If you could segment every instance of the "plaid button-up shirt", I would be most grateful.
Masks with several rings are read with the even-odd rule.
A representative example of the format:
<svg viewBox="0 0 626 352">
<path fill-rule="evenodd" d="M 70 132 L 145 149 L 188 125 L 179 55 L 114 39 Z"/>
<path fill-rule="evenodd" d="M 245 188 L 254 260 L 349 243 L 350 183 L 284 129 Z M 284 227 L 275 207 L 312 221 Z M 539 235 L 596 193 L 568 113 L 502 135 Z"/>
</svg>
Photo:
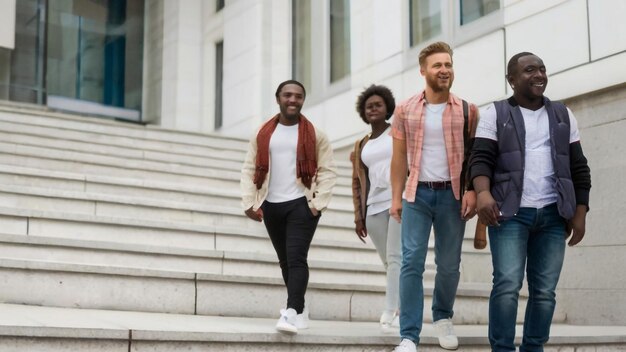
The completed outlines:
<svg viewBox="0 0 626 352">
<path fill-rule="evenodd" d="M 410 202 L 414 202 L 419 178 L 420 165 L 424 135 L 424 110 L 426 102 L 425 97 L 425 91 L 415 95 L 396 106 L 391 133 L 391 137 L 406 141 L 409 176 L 406 182 L 403 198 Z M 452 189 L 456 199 L 461 199 L 460 190 L 460 178 L 464 154 L 464 147 L 463 130 L 464 122 L 462 100 L 450 92 L 447 104 L 443 112 L 443 119 L 442 123 Z M 477 109 L 475 105 L 469 103 L 468 127 L 470 131 L 470 136 L 474 135 L 476 124 Z"/>
</svg>

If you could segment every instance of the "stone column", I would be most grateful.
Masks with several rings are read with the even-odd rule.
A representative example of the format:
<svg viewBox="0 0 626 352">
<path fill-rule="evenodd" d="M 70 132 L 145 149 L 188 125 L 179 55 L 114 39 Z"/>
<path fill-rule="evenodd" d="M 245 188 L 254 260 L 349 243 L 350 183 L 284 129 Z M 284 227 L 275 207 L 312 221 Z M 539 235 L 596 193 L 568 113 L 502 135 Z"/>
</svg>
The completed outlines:
<svg viewBox="0 0 626 352">
<path fill-rule="evenodd" d="M 163 1 L 162 83 L 161 96 L 161 123 L 162 127 L 191 131 L 197 131 L 200 126 L 202 86 L 201 78 L 202 66 L 202 0 L 186 0 L 184 1 Z"/>
</svg>

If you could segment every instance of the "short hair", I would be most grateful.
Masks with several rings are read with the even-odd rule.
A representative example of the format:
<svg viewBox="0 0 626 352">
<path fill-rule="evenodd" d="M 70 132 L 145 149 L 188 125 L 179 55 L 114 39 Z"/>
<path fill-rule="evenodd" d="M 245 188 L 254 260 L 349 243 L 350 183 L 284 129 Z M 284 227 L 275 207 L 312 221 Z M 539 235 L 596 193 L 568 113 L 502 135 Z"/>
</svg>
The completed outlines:
<svg viewBox="0 0 626 352">
<path fill-rule="evenodd" d="M 386 120 L 390 119 L 395 109 L 395 100 L 393 94 L 389 88 L 383 85 L 375 85 L 373 84 L 368 87 L 358 96 L 356 104 L 356 110 L 359 114 L 359 115 L 365 123 L 370 124 L 365 115 L 365 104 L 368 99 L 372 96 L 376 95 L 381 97 L 386 105 L 387 111 Z"/>
<path fill-rule="evenodd" d="M 294 80 L 288 80 L 279 84 L 275 93 L 276 98 L 280 97 L 279 96 L 280 92 L 285 85 L 290 84 L 295 84 L 301 87 L 303 91 L 304 95 L 305 98 L 306 96 L 306 92 L 305 88 L 301 82 Z"/>
<path fill-rule="evenodd" d="M 532 55 L 532 56 L 536 56 L 536 55 L 530 52 L 521 52 L 512 56 L 509 61 L 507 65 L 507 72 L 506 76 L 508 77 L 512 74 L 513 74 L 517 67 L 518 61 L 521 57 Z"/>
<path fill-rule="evenodd" d="M 419 58 L 419 65 L 422 66 L 425 64 L 427 57 L 433 54 L 438 53 L 448 53 L 452 59 L 453 51 L 449 45 L 444 42 L 440 41 L 431 44 L 426 47 L 420 51 Z"/>
</svg>

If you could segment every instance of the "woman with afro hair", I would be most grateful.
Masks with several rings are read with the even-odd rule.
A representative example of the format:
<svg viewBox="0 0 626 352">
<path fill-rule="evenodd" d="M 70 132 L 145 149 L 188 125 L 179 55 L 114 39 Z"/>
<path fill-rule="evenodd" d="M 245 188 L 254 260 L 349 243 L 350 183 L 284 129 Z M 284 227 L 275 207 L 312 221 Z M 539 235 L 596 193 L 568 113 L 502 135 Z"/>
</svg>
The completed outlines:
<svg viewBox="0 0 626 352">
<path fill-rule="evenodd" d="M 380 318 L 381 327 L 386 329 L 392 326 L 398 326 L 399 298 L 399 278 L 402 258 L 401 249 L 400 225 L 397 221 L 390 217 L 389 210 L 391 202 L 390 165 L 392 150 L 392 138 L 389 134 L 391 125 L 388 121 L 391 117 L 395 108 L 395 102 L 392 92 L 384 85 L 371 85 L 358 96 L 356 104 L 356 109 L 363 121 L 371 126 L 371 132 L 356 142 L 350 157 L 353 167 L 352 188 L 355 218 L 355 230 L 359 239 L 365 243 L 365 238 L 369 235 L 384 265 L 386 272 L 386 288 L 385 309 Z"/>
</svg>

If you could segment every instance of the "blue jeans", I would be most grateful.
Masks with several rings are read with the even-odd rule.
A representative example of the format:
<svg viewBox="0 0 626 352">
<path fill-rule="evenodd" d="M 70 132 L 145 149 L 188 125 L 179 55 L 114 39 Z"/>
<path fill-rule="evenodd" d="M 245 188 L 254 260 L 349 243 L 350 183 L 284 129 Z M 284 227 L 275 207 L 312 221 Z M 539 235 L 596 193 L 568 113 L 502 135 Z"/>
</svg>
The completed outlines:
<svg viewBox="0 0 626 352">
<path fill-rule="evenodd" d="M 562 267 L 565 250 L 565 220 L 559 215 L 557 206 L 554 204 L 540 209 L 530 208 L 520 208 L 515 217 L 501 222 L 499 226 L 489 226 L 489 235 L 493 266 L 493 285 L 489 305 L 489 339 L 493 351 L 515 351 L 514 339 L 519 293 L 523 283 L 525 267 L 529 292 L 529 296 L 525 315 L 523 337 L 520 351 L 543 351 L 543 345 L 548 341 L 551 323 L 556 303 L 555 291 Z"/>
<path fill-rule="evenodd" d="M 419 184 L 414 203 L 403 200 L 401 233 L 403 258 L 400 277 L 400 334 L 402 338 L 407 338 L 418 344 L 422 325 L 424 304 L 423 275 L 428 248 L 429 238 L 432 226 L 435 236 L 435 262 L 437 266 L 432 304 L 433 321 L 453 317 L 453 308 L 460 275 L 459 271 L 461 251 L 465 226 L 460 214 L 460 201 L 456 200 L 451 189 L 435 190 Z"/>
</svg>

